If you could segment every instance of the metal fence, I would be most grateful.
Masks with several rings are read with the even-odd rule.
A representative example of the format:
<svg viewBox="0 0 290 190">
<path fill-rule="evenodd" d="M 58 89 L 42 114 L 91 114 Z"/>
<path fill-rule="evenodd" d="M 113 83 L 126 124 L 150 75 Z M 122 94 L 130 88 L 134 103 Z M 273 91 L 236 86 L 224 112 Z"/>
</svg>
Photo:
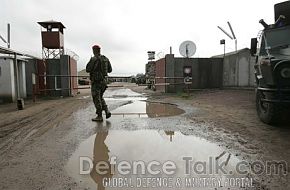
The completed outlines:
<svg viewBox="0 0 290 190">
<path fill-rule="evenodd" d="M 31 80 L 33 81 L 33 100 L 35 100 L 36 95 L 40 93 L 37 92 L 44 92 L 45 94 L 50 91 L 70 91 L 82 89 L 88 89 L 92 88 L 90 86 L 79 87 L 78 82 L 80 81 L 76 81 L 77 84 L 73 84 L 74 81 L 70 80 L 74 78 L 80 79 L 79 78 L 89 78 L 89 76 L 85 75 L 36 75 L 34 76 L 38 79 Z M 157 77 L 153 78 L 153 83 L 141 84 L 137 84 L 140 86 L 146 86 L 150 85 L 154 88 L 157 86 L 179 85 L 186 85 L 187 89 L 189 89 L 189 85 L 191 84 L 191 78 L 187 77 Z M 181 81 L 179 82 L 170 82 L 160 83 L 156 81 L 159 79 L 170 79 L 168 80 L 177 79 Z M 41 87 L 36 88 L 36 82 L 37 80 L 39 85 L 40 78 L 43 78 L 44 84 L 44 88 L 39 88 Z M 108 76 L 108 80 L 113 79 L 122 79 L 126 78 L 127 79 L 131 77 L 112 76 Z M 109 85 L 108 87 L 110 88 L 115 87 L 126 87 L 126 85 Z M 63 78 L 67 78 L 66 84 L 64 85 L 61 80 Z M 89 83 L 88 82 L 88 86 L 90 83 L 89 79 L 88 79 Z M 66 86 L 67 87 L 62 87 L 62 86 Z"/>
</svg>

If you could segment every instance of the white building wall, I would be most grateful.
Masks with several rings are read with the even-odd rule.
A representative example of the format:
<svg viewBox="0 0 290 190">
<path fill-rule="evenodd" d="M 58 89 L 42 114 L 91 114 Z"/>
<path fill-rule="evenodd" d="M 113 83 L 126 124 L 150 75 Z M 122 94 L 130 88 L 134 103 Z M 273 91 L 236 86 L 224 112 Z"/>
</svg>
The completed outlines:
<svg viewBox="0 0 290 190">
<path fill-rule="evenodd" d="M 248 57 L 242 56 L 244 57 L 240 57 L 238 61 L 239 65 L 239 75 L 238 75 L 239 77 L 238 84 L 239 82 L 238 86 L 249 86 L 250 75 L 249 70 L 249 62 Z"/>
<path fill-rule="evenodd" d="M 20 94 L 21 98 L 25 98 L 27 97 L 26 88 L 26 77 L 25 66 L 25 62 L 21 60 L 18 61 L 19 76 L 18 74 L 19 78 L 20 88 L 19 87 L 20 91 Z"/>
<path fill-rule="evenodd" d="M 238 52 L 238 54 L 234 54 L 226 55 L 224 59 L 223 74 L 223 86 L 226 87 L 251 87 L 255 86 L 254 65 L 254 61 L 250 54 L 249 50 L 245 49 Z"/>
<path fill-rule="evenodd" d="M 0 58 L 0 65 L 1 69 L 0 80 L 0 102 L 13 101 L 17 100 L 16 99 L 15 80 L 14 75 L 14 71 L 13 60 L 9 58 Z"/>
<path fill-rule="evenodd" d="M 237 86 L 237 79 L 238 75 L 237 72 L 238 68 L 238 64 L 236 63 L 237 59 L 235 55 L 230 55 L 225 57 L 224 56 L 223 71 L 223 86 L 228 87 L 232 87 Z"/>
<path fill-rule="evenodd" d="M 0 65 L 1 69 L 0 78 L 0 103 L 5 102 L 13 102 L 17 100 L 16 78 L 16 73 L 14 65 L 14 58 L 10 57 L 0 57 Z M 24 60 L 17 60 L 18 68 L 19 84 L 20 96 L 21 98 L 25 98 L 27 97 L 26 86 L 26 82 L 25 65 L 26 61 Z"/>
</svg>

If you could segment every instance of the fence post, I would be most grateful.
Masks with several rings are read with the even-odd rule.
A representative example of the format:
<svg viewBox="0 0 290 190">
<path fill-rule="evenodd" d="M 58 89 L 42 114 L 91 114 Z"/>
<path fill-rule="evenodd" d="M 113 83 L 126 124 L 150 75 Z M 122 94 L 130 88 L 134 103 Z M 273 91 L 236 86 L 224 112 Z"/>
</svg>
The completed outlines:
<svg viewBox="0 0 290 190">
<path fill-rule="evenodd" d="M 32 73 L 32 94 L 33 102 L 36 102 L 36 78 L 35 73 Z"/>
<path fill-rule="evenodd" d="M 54 76 L 54 81 L 55 85 L 53 86 L 55 86 L 55 90 L 57 90 L 57 76 Z"/>
</svg>

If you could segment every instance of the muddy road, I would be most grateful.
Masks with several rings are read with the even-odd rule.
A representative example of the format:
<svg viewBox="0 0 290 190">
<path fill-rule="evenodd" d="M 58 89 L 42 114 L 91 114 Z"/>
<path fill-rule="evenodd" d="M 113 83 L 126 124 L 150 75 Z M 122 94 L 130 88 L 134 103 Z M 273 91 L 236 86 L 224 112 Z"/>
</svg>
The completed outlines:
<svg viewBox="0 0 290 190">
<path fill-rule="evenodd" d="M 14 105 L 0 106 L 0 189 L 282 189 L 290 189 L 288 172 L 290 157 L 289 143 L 290 129 L 287 125 L 278 127 L 270 126 L 261 123 L 256 116 L 254 105 L 254 93 L 250 91 L 240 91 L 228 90 L 195 92 L 189 97 L 183 97 L 179 95 L 164 95 L 147 91 L 140 87 L 133 86 L 128 88 L 111 88 L 105 93 L 106 101 L 113 115 L 110 119 L 101 123 L 91 122 L 95 112 L 88 90 L 75 97 L 53 100 L 42 100 L 34 104 L 29 104 L 24 111 L 14 111 Z M 106 175 L 96 171 L 98 163 L 104 164 L 102 170 Z M 276 161 L 268 165 L 266 161 Z"/>
</svg>

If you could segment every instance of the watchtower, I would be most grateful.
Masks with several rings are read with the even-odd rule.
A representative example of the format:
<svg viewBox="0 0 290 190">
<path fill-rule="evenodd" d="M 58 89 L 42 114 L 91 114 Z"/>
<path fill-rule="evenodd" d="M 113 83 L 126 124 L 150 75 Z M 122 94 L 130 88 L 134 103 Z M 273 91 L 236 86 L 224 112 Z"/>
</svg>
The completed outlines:
<svg viewBox="0 0 290 190">
<path fill-rule="evenodd" d="M 65 28 L 65 26 L 60 22 L 55 21 L 51 20 L 52 21 L 38 22 L 38 24 L 42 26 L 41 30 L 42 42 L 42 53 L 43 59 L 53 59 L 58 58 L 61 56 L 59 55 L 64 55 L 64 36 L 63 32 Z"/>
</svg>

